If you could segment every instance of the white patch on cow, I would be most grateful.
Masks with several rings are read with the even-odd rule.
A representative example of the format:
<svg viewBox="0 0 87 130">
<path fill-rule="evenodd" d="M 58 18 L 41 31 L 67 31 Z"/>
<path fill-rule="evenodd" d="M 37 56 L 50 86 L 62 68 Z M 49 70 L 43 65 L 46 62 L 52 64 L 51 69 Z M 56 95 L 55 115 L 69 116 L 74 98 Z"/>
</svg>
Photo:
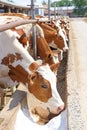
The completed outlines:
<svg viewBox="0 0 87 130">
<path fill-rule="evenodd" d="M 57 45 L 53 42 L 55 41 L 53 41 L 49 43 L 49 46 L 55 49 L 57 49 Z"/>
<path fill-rule="evenodd" d="M 66 32 L 64 28 L 62 28 L 62 30 L 65 36 L 66 41 L 68 42 L 68 38 L 66 34 Z"/>
<path fill-rule="evenodd" d="M 66 38 L 61 28 L 59 30 L 59 35 L 63 38 L 64 42 L 64 46 L 65 45 L 63 49 L 64 51 L 68 50 L 68 46 L 66 40 Z"/>
<path fill-rule="evenodd" d="M 22 29 L 23 27 L 25 34 L 26 32 L 26 34 L 28 38 L 30 34 L 34 25 L 32 24 L 25 24 L 27 25 L 22 25 Z M 21 27 L 20 25 L 19 27 Z"/>
<path fill-rule="evenodd" d="M 42 78 L 43 77 L 51 83 L 51 87 L 54 86 L 56 86 L 56 78 L 54 74 L 51 70 L 48 64 L 46 65 L 41 66 L 36 70 L 41 76 L 42 74 Z"/>
<path fill-rule="evenodd" d="M 62 61 L 63 59 L 63 50 L 62 50 L 58 48 L 58 49 L 60 52 L 59 61 Z"/>
<path fill-rule="evenodd" d="M 17 130 L 25 130 L 26 127 L 26 130 L 31 130 L 29 129 L 34 130 L 68 130 L 67 125 L 67 110 L 64 111 L 59 115 L 50 120 L 47 124 L 41 125 L 38 124 L 33 122 L 30 116 L 28 110 L 26 105 L 25 107 L 21 109 L 22 108 L 19 108 L 16 118 L 16 122 L 14 122 L 14 128 L 12 129 Z"/>
<path fill-rule="evenodd" d="M 55 54 L 54 52 L 53 57 L 54 63 L 59 63 L 59 61 L 58 54 Z"/>
<path fill-rule="evenodd" d="M 37 36 L 42 37 L 44 37 L 44 33 L 42 28 L 37 24 L 36 24 Z"/>
</svg>

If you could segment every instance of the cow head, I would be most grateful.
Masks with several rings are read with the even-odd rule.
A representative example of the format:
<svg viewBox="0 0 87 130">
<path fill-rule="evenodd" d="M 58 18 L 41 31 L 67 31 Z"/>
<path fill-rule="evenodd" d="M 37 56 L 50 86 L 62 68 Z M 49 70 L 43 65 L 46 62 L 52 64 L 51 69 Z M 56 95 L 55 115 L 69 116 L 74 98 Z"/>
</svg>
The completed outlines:
<svg viewBox="0 0 87 130">
<path fill-rule="evenodd" d="M 27 93 L 27 99 L 28 107 L 30 115 L 35 122 L 40 124 L 44 124 L 48 122 L 51 119 L 59 114 L 64 108 L 64 104 L 57 91 L 56 86 L 56 77 L 54 73 L 53 71 L 52 73 L 51 69 L 54 71 L 53 67 L 50 69 L 50 66 L 47 64 L 39 66 L 38 67 L 37 63 L 34 63 L 32 67 L 32 65 L 29 66 L 30 70 L 33 70 L 31 74 L 29 74 L 19 65 L 15 67 L 9 65 L 10 70 L 9 71 L 9 75 L 12 80 L 24 83 L 27 87 L 28 88 Z M 35 68 L 37 69 L 34 69 Z"/>
<path fill-rule="evenodd" d="M 29 110 L 31 116 L 34 121 L 40 124 L 44 124 L 48 122 L 51 119 L 59 114 L 64 108 L 64 104 L 59 95 L 56 89 L 56 77 L 48 65 L 43 65 L 41 66 L 37 69 L 35 73 L 30 76 L 30 79 L 28 88 L 27 99 Z"/>
<path fill-rule="evenodd" d="M 61 28 L 58 23 L 58 25 L 56 25 L 55 21 L 53 24 L 55 25 L 53 26 L 54 25 L 50 26 L 49 24 L 43 23 L 39 23 L 39 24 L 41 27 L 43 29 L 45 38 L 48 43 L 52 43 L 53 42 L 56 46 L 58 48 L 63 50 L 64 48 L 64 50 L 67 49 L 68 49 L 66 42 L 66 40 Z"/>
</svg>

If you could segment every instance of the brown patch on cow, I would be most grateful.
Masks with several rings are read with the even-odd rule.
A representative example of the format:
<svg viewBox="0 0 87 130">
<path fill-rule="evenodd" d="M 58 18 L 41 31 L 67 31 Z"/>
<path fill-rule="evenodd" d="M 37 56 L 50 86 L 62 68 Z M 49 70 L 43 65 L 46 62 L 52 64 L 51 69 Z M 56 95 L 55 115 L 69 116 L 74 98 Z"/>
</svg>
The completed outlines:
<svg viewBox="0 0 87 130">
<path fill-rule="evenodd" d="M 55 73 L 59 68 L 60 67 L 60 63 L 58 63 L 50 65 L 50 69 Z"/>
<path fill-rule="evenodd" d="M 42 59 L 43 57 L 45 57 L 43 58 L 48 57 L 48 54 L 53 55 L 53 54 L 48 44 L 45 39 L 46 38 L 40 37 L 42 38 L 38 38 L 38 35 L 36 41 L 37 39 L 37 52 Z"/>
<path fill-rule="evenodd" d="M 43 102 L 47 102 L 49 99 L 50 98 L 52 97 L 52 93 L 51 88 L 49 81 L 48 81 L 42 77 L 42 76 L 37 73 L 33 73 L 35 74 L 30 77 L 30 83 L 29 81 L 30 84 L 28 88 L 30 93 L 31 93 L 38 99 Z"/>
<path fill-rule="evenodd" d="M 18 36 L 17 38 L 19 42 L 23 45 L 24 48 L 27 44 L 28 39 L 23 29 L 22 28 L 16 29 L 17 28 L 13 28 L 10 30 L 17 32 L 19 34 L 20 38 Z"/>
<path fill-rule="evenodd" d="M 54 64 L 53 55 L 49 54 L 48 55 L 48 56 L 44 58 L 44 63 L 48 63 L 50 65 Z"/>
<path fill-rule="evenodd" d="M 29 79 L 28 80 L 29 76 L 29 75 L 27 71 L 25 71 L 25 69 L 20 65 L 16 65 L 18 66 L 14 67 L 11 65 L 8 66 L 10 70 L 9 70 L 8 74 L 10 78 L 14 81 L 21 82 L 25 84 L 28 83 Z"/>
<path fill-rule="evenodd" d="M 53 57 L 53 53 L 48 44 L 46 40 L 44 40 L 46 39 L 42 37 L 40 38 L 37 37 L 36 41 L 37 39 L 37 50 L 38 56 L 40 56 L 43 61 L 44 59 L 44 63 L 48 63 L 49 65 L 54 63 Z"/>
<path fill-rule="evenodd" d="M 3 58 L 1 64 L 7 65 L 14 62 L 15 58 L 15 55 L 13 54 L 9 54 L 8 56 Z"/>
<path fill-rule="evenodd" d="M 20 54 L 16 53 L 16 55 L 12 54 L 8 54 L 7 56 L 3 58 L 1 64 L 7 65 L 12 64 L 15 60 L 18 61 L 16 60 L 21 60 L 22 58 Z"/>
<path fill-rule="evenodd" d="M 34 110 L 32 110 L 32 113 L 34 113 L 32 114 L 39 115 L 39 121 L 36 123 L 40 124 L 44 124 L 48 122 L 49 120 L 48 116 L 49 118 L 49 113 L 48 109 L 45 109 L 39 106 L 37 106 L 37 108 L 36 106 Z"/>
<path fill-rule="evenodd" d="M 34 61 L 31 65 L 30 63 L 29 70 L 31 70 L 33 72 L 40 66 L 35 62 Z"/>
<path fill-rule="evenodd" d="M 22 60 L 23 59 L 21 55 L 18 53 L 16 53 L 16 59 L 18 60 Z"/>
</svg>

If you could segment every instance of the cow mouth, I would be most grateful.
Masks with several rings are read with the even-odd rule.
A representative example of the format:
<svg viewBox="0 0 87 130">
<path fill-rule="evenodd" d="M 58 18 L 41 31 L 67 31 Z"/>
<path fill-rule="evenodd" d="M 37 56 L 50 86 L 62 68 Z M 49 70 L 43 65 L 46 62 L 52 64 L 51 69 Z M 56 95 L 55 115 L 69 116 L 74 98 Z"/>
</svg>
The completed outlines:
<svg viewBox="0 0 87 130">
<path fill-rule="evenodd" d="M 57 114 L 51 112 L 49 108 L 47 108 L 49 112 L 48 119 L 49 120 L 50 120 L 55 117 L 59 115 L 63 110 L 58 112 Z"/>
<path fill-rule="evenodd" d="M 36 107 L 33 112 L 33 114 L 38 115 L 39 116 L 39 120 L 36 122 L 41 125 L 44 124 L 48 123 L 51 119 L 57 116 L 62 112 L 60 111 L 56 114 L 51 112 L 49 108 L 47 106 L 47 109 L 44 109 L 40 107 Z"/>
</svg>

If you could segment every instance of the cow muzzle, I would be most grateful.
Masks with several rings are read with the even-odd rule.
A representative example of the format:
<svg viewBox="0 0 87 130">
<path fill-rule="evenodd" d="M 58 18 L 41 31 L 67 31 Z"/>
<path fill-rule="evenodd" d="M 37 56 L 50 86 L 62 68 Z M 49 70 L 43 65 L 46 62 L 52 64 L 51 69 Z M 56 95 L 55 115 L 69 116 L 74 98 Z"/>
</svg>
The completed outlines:
<svg viewBox="0 0 87 130">
<path fill-rule="evenodd" d="M 48 109 L 45 109 L 39 106 L 34 108 L 34 110 L 32 112 L 33 114 L 39 117 L 37 121 L 36 122 L 41 125 L 44 124 L 48 123 L 51 119 L 59 115 L 64 109 L 64 105 L 62 105 L 58 107 L 55 113 L 52 113 L 48 107 L 46 108 Z"/>
</svg>

